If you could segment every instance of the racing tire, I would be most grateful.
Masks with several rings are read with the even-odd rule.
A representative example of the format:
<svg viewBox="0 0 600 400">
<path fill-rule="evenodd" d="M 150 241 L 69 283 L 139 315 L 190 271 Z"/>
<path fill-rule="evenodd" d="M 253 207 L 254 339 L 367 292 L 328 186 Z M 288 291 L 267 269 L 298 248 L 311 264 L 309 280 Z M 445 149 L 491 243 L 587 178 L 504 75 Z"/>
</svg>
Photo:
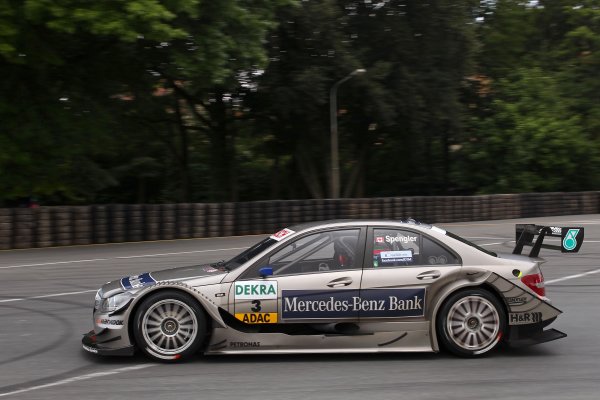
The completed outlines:
<svg viewBox="0 0 600 400">
<path fill-rule="evenodd" d="M 194 298 L 184 293 L 172 290 L 159 291 L 145 298 L 135 312 L 133 330 L 134 337 L 138 348 L 149 357 L 157 361 L 172 362 L 186 359 L 198 352 L 203 344 L 207 333 L 207 319 L 204 311 Z"/>
<path fill-rule="evenodd" d="M 456 355 L 463 357 L 476 357 L 488 354 L 500 344 L 507 330 L 506 313 L 503 306 L 497 298 L 488 291 L 481 289 L 468 289 L 450 295 L 439 310 L 436 323 L 438 339 L 445 349 Z"/>
</svg>

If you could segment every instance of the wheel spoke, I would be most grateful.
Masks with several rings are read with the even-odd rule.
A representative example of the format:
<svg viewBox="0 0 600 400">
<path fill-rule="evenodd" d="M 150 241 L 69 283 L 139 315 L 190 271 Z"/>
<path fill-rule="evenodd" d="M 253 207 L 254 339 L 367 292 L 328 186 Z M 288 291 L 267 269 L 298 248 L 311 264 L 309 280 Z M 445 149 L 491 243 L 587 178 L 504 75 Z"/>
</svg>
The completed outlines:
<svg viewBox="0 0 600 400">
<path fill-rule="evenodd" d="M 179 354 L 194 343 L 196 343 L 196 337 L 198 333 L 198 324 L 197 317 L 193 308 L 183 301 L 176 299 L 164 299 L 153 304 L 148 308 L 142 318 L 141 333 L 148 348 L 162 356 L 167 356 Z M 165 334 L 167 328 L 170 334 Z"/>
<path fill-rule="evenodd" d="M 180 321 L 181 319 L 187 312 L 184 307 L 178 306 L 178 308 L 174 317 L 176 320 Z"/>
<path fill-rule="evenodd" d="M 446 319 L 447 329 L 450 339 L 461 348 L 471 351 L 475 351 L 484 349 L 493 343 L 499 329 L 500 319 L 494 304 L 484 297 L 476 295 L 464 297 L 455 302 L 449 310 Z"/>
<path fill-rule="evenodd" d="M 483 331 L 477 331 L 475 334 L 478 344 L 480 344 L 484 343 L 486 338 L 482 332 Z"/>
</svg>

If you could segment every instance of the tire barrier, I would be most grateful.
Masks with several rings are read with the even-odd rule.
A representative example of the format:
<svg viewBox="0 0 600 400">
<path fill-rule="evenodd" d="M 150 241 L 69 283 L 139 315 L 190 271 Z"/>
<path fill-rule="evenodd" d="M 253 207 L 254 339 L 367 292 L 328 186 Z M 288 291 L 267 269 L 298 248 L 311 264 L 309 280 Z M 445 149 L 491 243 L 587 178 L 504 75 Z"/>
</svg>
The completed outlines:
<svg viewBox="0 0 600 400">
<path fill-rule="evenodd" d="M 429 223 L 441 223 L 583 214 L 600 213 L 600 192 L 558 192 L 467 196 L 429 196 L 344 199 L 279 200 L 227 203 L 136 204 L 126 205 L 122 204 L 0 209 L 0 250 L 42 247 L 109 243 L 262 234 L 274 232 L 284 227 L 313 221 L 337 219 L 404 219 L 410 217 Z"/>
</svg>

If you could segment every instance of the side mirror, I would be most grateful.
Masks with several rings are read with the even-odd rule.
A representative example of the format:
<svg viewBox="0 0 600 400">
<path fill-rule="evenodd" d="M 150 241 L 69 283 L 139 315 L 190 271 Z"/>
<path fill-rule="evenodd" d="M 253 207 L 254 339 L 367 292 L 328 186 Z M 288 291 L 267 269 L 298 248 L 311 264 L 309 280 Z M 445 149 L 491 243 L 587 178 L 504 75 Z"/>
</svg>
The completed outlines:
<svg viewBox="0 0 600 400">
<path fill-rule="evenodd" d="M 268 276 L 272 276 L 273 274 L 273 269 L 274 268 L 266 266 L 268 267 L 263 267 L 259 269 L 259 273 L 260 277 L 265 278 Z"/>
</svg>

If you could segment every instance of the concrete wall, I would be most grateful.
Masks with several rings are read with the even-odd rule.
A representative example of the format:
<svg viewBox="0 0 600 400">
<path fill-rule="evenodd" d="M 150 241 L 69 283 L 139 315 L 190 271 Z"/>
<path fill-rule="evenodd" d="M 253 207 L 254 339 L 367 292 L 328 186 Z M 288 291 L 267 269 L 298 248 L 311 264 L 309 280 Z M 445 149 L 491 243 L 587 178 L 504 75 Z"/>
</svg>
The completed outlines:
<svg viewBox="0 0 600 400">
<path fill-rule="evenodd" d="M 0 249 L 6 249 L 170 239 L 209 237 L 271 233 L 290 225 L 303 222 L 332 219 L 358 218 L 363 219 L 404 219 L 410 217 L 429 223 L 452 222 L 600 213 L 600 192 L 586 192 L 564 193 L 560 192 L 471 196 L 435 196 L 318 200 L 278 200 L 232 203 L 219 203 L 124 205 L 56 206 L 31 209 L 24 208 L 0 209 Z"/>
</svg>

